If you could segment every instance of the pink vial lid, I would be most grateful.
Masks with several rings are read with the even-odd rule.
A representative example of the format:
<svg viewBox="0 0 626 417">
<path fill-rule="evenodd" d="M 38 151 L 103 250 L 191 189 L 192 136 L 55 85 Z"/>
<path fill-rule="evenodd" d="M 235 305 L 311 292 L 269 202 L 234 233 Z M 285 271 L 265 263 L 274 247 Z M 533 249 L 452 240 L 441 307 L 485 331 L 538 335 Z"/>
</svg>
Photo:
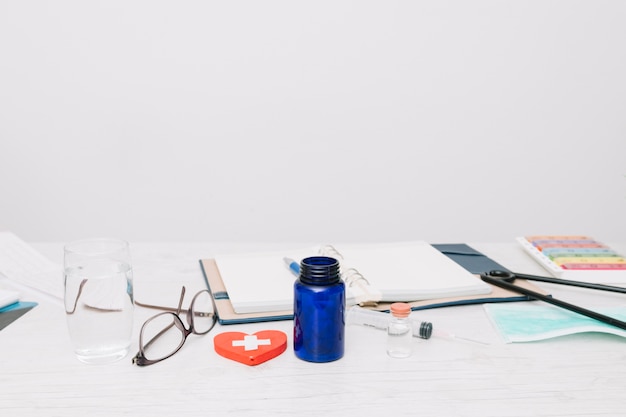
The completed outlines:
<svg viewBox="0 0 626 417">
<path fill-rule="evenodd" d="M 404 318 L 408 317 L 411 311 L 410 305 L 406 303 L 393 303 L 390 307 L 391 312 L 394 317 L 403 318 Z"/>
</svg>

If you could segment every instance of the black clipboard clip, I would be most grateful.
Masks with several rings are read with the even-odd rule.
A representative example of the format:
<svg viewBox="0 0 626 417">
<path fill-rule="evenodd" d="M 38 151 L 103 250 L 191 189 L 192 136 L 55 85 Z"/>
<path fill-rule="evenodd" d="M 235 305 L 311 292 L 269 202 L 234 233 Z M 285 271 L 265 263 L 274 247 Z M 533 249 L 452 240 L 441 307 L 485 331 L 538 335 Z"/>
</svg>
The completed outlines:
<svg viewBox="0 0 626 417">
<path fill-rule="evenodd" d="M 622 293 L 626 293 L 626 288 L 585 282 L 523 274 L 519 274 L 511 272 L 499 270 L 493 270 L 486 273 L 481 273 L 480 276 L 482 280 L 493 285 L 518 293 L 528 296 L 530 298 L 546 302 L 577 313 L 616 327 L 626 330 L 626 322 L 622 321 L 576 305 L 515 285 L 514 280 L 519 279 L 579 287 L 596 290 Z"/>
</svg>

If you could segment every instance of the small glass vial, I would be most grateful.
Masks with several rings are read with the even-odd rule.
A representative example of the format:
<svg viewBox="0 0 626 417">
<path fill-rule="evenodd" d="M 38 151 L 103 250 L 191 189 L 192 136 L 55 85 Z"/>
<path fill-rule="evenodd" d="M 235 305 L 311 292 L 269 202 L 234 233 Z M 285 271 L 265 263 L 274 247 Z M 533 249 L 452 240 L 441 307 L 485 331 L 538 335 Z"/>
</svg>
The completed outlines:
<svg viewBox="0 0 626 417">
<path fill-rule="evenodd" d="M 347 309 L 346 318 L 346 324 L 348 325 L 353 324 L 365 326 L 387 331 L 390 319 L 390 315 L 386 313 L 367 309 L 355 305 Z M 421 321 L 414 319 L 408 318 L 413 337 L 418 337 L 424 339 L 429 339 L 432 335 L 433 327 L 432 323 L 425 321 Z"/>
<path fill-rule="evenodd" d="M 411 311 L 410 306 L 406 303 L 394 303 L 390 306 L 392 317 L 387 328 L 387 352 L 390 357 L 397 358 L 405 358 L 411 356 L 412 332 L 411 325 L 408 318 Z"/>
<path fill-rule="evenodd" d="M 341 358 L 344 354 L 345 318 L 345 286 L 340 277 L 339 262 L 333 258 L 321 256 L 316 256 L 303 259 L 300 266 L 300 275 L 294 284 L 294 334 L 293 345 L 295 355 L 300 359 L 311 362 L 330 362 Z"/>
</svg>

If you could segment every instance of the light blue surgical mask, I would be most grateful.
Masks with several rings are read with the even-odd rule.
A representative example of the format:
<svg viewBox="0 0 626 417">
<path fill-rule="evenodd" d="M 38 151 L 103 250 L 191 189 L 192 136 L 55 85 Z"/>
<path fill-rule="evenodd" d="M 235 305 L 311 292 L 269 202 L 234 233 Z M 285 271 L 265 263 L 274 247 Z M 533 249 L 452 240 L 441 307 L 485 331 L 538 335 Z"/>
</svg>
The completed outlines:
<svg viewBox="0 0 626 417">
<path fill-rule="evenodd" d="M 626 337 L 626 331 L 573 312 L 558 307 L 536 303 L 504 303 L 500 304 L 485 304 L 484 307 L 491 321 L 504 339 L 506 343 L 535 341 L 584 332 L 601 332 Z M 621 320 L 626 320 L 626 308 L 620 307 L 598 308 L 596 311 Z"/>
</svg>

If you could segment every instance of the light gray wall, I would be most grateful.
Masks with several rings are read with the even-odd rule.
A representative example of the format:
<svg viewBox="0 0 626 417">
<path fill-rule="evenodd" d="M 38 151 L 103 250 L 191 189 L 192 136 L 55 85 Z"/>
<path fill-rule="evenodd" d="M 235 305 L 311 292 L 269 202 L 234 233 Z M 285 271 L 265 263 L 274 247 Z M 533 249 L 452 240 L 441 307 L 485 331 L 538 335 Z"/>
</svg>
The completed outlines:
<svg viewBox="0 0 626 417">
<path fill-rule="evenodd" d="M 0 229 L 10 230 L 29 241 L 65 240 L 98 235 L 117 236 L 132 240 L 297 241 L 329 242 L 422 239 L 430 241 L 511 241 L 517 235 L 541 233 L 585 233 L 606 241 L 626 241 L 626 2 L 618 1 L 326 0 L 307 2 L 272 0 L 264 1 L 0 0 Z"/>
</svg>

